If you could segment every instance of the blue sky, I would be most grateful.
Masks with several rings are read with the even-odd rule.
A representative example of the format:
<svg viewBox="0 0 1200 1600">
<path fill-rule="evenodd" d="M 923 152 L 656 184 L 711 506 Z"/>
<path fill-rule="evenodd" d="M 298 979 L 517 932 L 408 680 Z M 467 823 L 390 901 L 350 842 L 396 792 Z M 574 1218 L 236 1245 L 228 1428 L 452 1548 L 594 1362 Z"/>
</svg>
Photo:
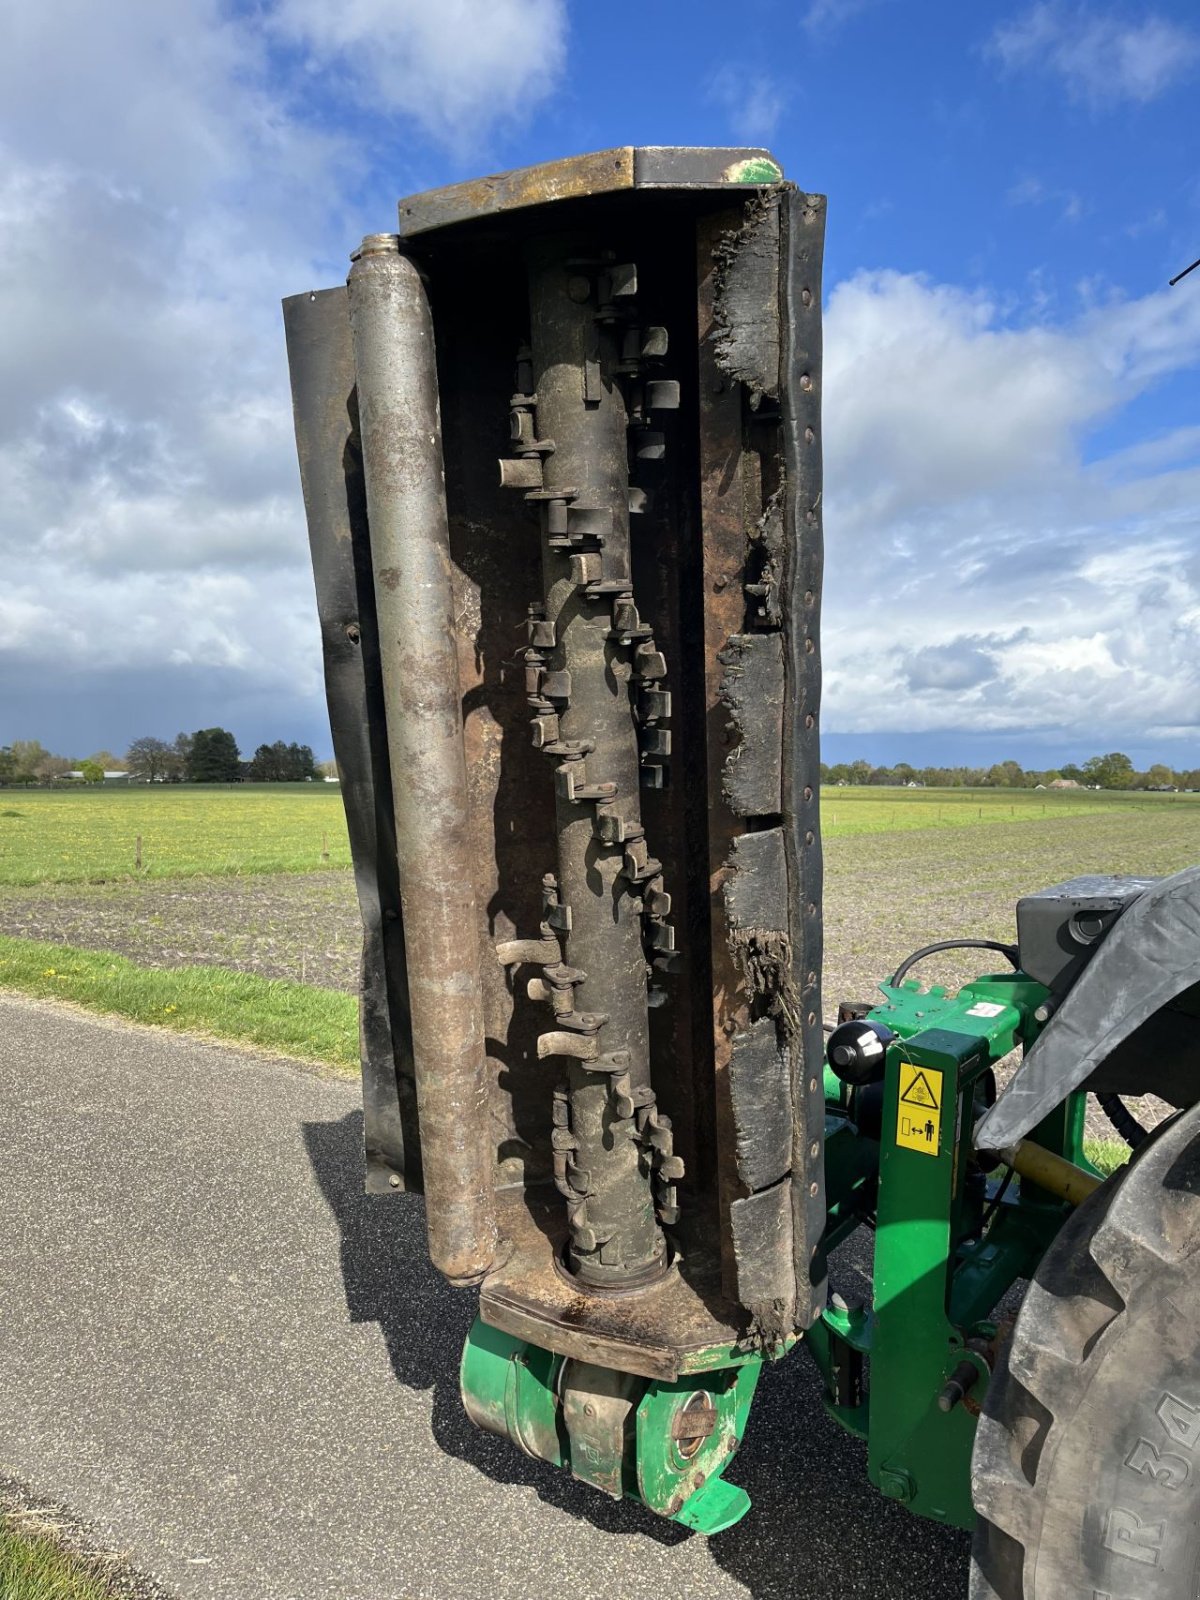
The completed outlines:
<svg viewBox="0 0 1200 1600">
<path fill-rule="evenodd" d="M 630 14 L 559 0 L 366 0 L 158 1 L 49 0 L 14 14 L 0 68 L 0 614 L 0 741 L 30 736 L 71 754 L 219 721 L 246 747 L 282 735 L 329 750 L 278 315 L 281 295 L 338 280 L 359 235 L 391 226 L 398 195 L 483 172 L 621 143 L 766 143 L 797 182 L 828 194 L 826 749 L 831 758 L 993 761 L 1011 755 L 1031 766 L 1123 747 L 1138 761 L 1200 767 L 1200 272 L 1170 291 L 1165 280 L 1200 253 L 1200 19 L 1193 4 L 904 4 L 899 0 L 662 4 Z"/>
</svg>

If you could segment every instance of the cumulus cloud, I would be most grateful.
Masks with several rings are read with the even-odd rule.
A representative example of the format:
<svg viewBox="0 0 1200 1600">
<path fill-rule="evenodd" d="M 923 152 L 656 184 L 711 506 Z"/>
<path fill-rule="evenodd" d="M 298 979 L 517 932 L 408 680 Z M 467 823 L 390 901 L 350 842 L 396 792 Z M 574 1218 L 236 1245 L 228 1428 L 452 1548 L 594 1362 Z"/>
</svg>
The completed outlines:
<svg viewBox="0 0 1200 1600">
<path fill-rule="evenodd" d="M 1190 75 L 1200 60 L 1200 32 L 1157 14 L 1124 15 L 1064 4 L 1057 0 L 1041 0 L 1010 22 L 999 25 L 991 36 L 989 50 L 1006 68 L 1057 73 L 1073 98 L 1101 108 L 1122 101 L 1148 103 Z"/>
<path fill-rule="evenodd" d="M 318 0 L 278 0 L 271 15 L 276 33 L 302 47 L 309 61 L 324 67 L 336 62 L 375 108 L 404 116 L 456 151 L 465 151 L 493 124 L 524 118 L 555 89 L 565 62 L 567 23 L 564 0 L 444 0 L 432 6 L 419 0 Z"/>
<path fill-rule="evenodd" d="M 715 72 L 708 81 L 707 90 L 709 100 L 723 110 L 734 138 L 747 143 L 765 143 L 773 136 L 786 107 L 786 95 L 781 85 L 767 72 L 743 65 L 727 64 Z"/>
<path fill-rule="evenodd" d="M 0 57 L 0 556 L 8 576 L 0 608 L 0 740 L 79 726 L 81 685 L 106 742 L 153 730 L 156 705 L 196 704 L 208 722 L 222 713 L 205 695 L 287 706 L 309 736 L 320 723 L 319 649 L 296 472 L 279 304 L 282 295 L 337 278 L 355 237 L 382 224 L 407 176 L 401 160 L 392 164 L 386 194 L 369 193 L 361 148 L 331 128 L 319 101 L 353 78 L 367 105 L 418 124 L 458 152 L 550 91 L 565 29 L 562 0 L 532 0 L 524 6 L 460 0 L 433 13 L 406 0 L 318 9 L 294 0 L 255 10 L 211 0 L 125 0 L 114 8 L 51 0 L 13 11 Z"/>
<path fill-rule="evenodd" d="M 1089 436 L 1155 382 L 1200 360 L 1200 302 L 1166 293 L 1093 305 L 1063 327 L 1011 325 L 990 298 L 896 273 L 873 273 L 840 284 L 831 297 L 826 334 L 827 545 L 826 726 L 836 730 L 1085 731 L 1130 739 L 1164 728 L 1172 739 L 1200 737 L 1200 431 L 1190 426 L 1089 462 Z"/>
</svg>

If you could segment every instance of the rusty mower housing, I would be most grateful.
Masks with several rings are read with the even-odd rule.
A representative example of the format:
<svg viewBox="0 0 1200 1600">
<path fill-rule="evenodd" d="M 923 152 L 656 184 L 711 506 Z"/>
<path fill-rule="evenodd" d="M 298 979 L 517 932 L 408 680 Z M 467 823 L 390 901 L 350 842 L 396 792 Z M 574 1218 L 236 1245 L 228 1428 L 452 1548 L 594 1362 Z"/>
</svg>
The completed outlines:
<svg viewBox="0 0 1200 1600">
<path fill-rule="evenodd" d="M 363 1062 L 369 1188 L 425 1188 L 433 1259 L 455 1282 L 478 1280 L 487 1322 L 564 1355 L 673 1379 L 695 1351 L 733 1344 L 752 1327 L 776 1342 L 807 1326 L 823 1304 L 818 748 L 820 543 L 820 274 L 824 203 L 786 183 L 765 151 L 619 149 L 403 201 L 399 234 L 367 237 L 344 288 L 296 296 L 284 306 L 331 712 L 364 921 Z"/>
</svg>

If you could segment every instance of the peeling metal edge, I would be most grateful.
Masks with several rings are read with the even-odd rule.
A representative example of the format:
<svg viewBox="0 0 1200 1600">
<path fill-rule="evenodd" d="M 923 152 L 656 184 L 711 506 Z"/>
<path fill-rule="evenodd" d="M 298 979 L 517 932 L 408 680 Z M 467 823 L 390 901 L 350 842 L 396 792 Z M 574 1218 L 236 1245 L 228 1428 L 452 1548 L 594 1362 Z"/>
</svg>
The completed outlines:
<svg viewBox="0 0 1200 1600">
<path fill-rule="evenodd" d="M 823 563 L 821 433 L 821 272 L 825 217 L 825 198 L 790 189 L 783 196 L 781 311 L 783 320 L 782 440 L 786 473 L 785 583 L 784 828 L 793 936 L 793 981 L 800 1000 L 799 1030 L 791 1041 L 793 1085 L 793 1224 L 797 1325 L 805 1329 L 818 1317 L 827 1297 L 827 1276 L 819 1244 L 825 1226 L 823 1040 L 820 992 L 822 953 L 822 864 L 819 815 L 820 598 Z"/>
<path fill-rule="evenodd" d="M 641 147 L 623 146 L 496 174 L 403 197 L 398 203 L 399 235 L 409 237 L 499 214 L 586 196 L 645 188 L 702 190 L 774 185 L 783 180 L 782 168 L 768 150 L 755 147 Z"/>
</svg>

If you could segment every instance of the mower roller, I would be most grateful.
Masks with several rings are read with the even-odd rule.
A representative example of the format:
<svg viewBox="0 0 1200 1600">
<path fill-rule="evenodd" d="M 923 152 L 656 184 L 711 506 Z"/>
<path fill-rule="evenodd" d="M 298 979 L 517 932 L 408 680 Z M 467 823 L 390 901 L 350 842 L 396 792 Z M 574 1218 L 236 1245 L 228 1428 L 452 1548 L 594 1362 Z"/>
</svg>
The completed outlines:
<svg viewBox="0 0 1200 1600">
<path fill-rule="evenodd" d="M 1200 870 L 1163 880 L 1088 876 L 1022 898 L 1012 945 L 955 937 L 904 958 L 868 1001 L 841 1000 L 827 1042 L 820 986 L 821 264 L 825 201 L 794 186 L 762 149 L 621 148 L 416 195 L 400 202 L 398 231 L 364 238 L 345 286 L 293 296 L 283 305 L 331 719 L 364 928 L 361 1031 L 367 1190 L 424 1192 L 431 1258 L 453 1284 L 478 1286 L 479 1311 L 461 1358 L 461 1396 L 473 1422 L 593 1486 L 711 1535 L 749 1510 L 747 1493 L 728 1479 L 762 1368 L 802 1344 L 820 1368 L 830 1417 L 867 1442 L 868 1473 L 881 1492 L 927 1518 L 974 1529 L 973 1600 L 1196 1600 L 1200 1369 L 1194 1355 L 1200 1156 L 1196 1030 L 1200 1001 Z M 1138 1147 L 1123 1173 L 1102 1183 L 1082 1151 L 1089 1091 Z M 869 1300 L 829 1291 L 830 1255 L 860 1229 L 874 1233 Z M 955 991 L 923 982 L 914 969 L 956 945 L 987 947 L 987 971 Z M 1118 1097 L 1154 1092 L 1179 1110 L 1147 1138 Z"/>
</svg>

